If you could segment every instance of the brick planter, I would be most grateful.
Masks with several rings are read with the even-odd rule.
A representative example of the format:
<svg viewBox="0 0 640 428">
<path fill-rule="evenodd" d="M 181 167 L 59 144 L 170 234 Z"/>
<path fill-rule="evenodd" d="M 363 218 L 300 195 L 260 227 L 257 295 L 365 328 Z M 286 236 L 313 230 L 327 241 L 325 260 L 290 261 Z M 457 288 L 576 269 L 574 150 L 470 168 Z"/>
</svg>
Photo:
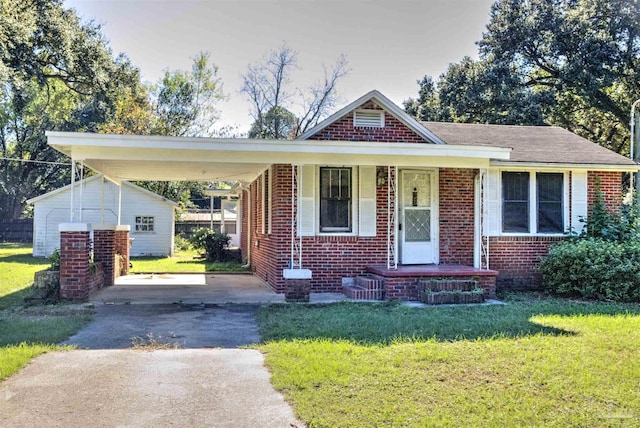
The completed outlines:
<svg viewBox="0 0 640 428">
<path fill-rule="evenodd" d="M 428 291 L 423 291 L 419 293 L 419 300 L 424 303 L 433 305 L 442 304 L 466 304 L 483 303 L 484 298 L 482 289 L 476 289 L 472 291 L 440 291 L 436 292 Z"/>
</svg>

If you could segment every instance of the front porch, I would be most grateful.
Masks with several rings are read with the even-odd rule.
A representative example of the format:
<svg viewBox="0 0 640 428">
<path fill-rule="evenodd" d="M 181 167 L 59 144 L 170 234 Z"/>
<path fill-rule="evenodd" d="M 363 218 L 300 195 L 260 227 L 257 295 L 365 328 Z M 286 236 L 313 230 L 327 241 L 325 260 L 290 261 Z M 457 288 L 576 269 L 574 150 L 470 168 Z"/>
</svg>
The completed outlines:
<svg viewBox="0 0 640 428">
<path fill-rule="evenodd" d="M 479 288 L 483 290 L 483 298 L 492 299 L 496 297 L 495 289 L 496 279 L 499 272 L 494 270 L 481 269 L 459 264 L 399 265 L 394 269 L 381 264 L 374 264 L 366 267 L 366 274 L 357 276 L 351 280 L 343 281 L 343 288 L 346 295 L 351 298 L 360 299 L 390 300 L 394 299 L 405 300 L 419 300 L 425 287 L 439 291 L 468 293 L 473 288 Z"/>
</svg>

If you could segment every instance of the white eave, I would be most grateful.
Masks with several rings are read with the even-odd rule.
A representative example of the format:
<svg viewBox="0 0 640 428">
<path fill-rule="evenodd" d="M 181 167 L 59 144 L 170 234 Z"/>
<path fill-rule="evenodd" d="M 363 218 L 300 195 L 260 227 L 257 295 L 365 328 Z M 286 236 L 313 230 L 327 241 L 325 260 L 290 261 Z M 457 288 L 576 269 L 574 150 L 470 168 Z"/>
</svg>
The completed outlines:
<svg viewBox="0 0 640 428">
<path fill-rule="evenodd" d="M 514 161 L 491 160 L 490 166 L 499 168 L 520 169 L 518 168 L 527 169 L 550 169 L 577 170 L 600 171 L 633 172 L 640 171 L 640 164 L 612 164 L 592 163 L 588 164 L 584 163 L 579 164 L 575 163 L 534 162 Z"/>
<path fill-rule="evenodd" d="M 384 165 L 462 167 L 487 167 L 490 159 L 508 160 L 512 149 L 482 146 L 354 141 L 343 141 L 236 139 L 220 139 L 102 134 L 86 133 L 47 132 L 48 143 L 57 150 L 103 174 L 108 178 L 117 182 L 121 180 L 218 180 L 251 182 L 271 164 L 298 164 Z"/>
</svg>

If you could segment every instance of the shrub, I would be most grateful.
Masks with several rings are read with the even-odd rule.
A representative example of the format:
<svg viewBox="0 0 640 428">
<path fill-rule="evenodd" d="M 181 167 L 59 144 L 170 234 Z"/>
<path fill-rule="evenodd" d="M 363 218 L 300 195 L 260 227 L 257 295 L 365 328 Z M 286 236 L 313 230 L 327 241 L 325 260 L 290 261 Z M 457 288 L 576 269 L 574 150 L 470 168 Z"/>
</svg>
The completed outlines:
<svg viewBox="0 0 640 428">
<path fill-rule="evenodd" d="M 602 238 L 588 238 L 561 242 L 551 247 L 547 256 L 542 261 L 539 269 L 543 276 L 545 287 L 560 294 L 577 295 L 584 298 L 623 301 L 640 301 L 640 243 L 635 240 L 624 242 L 608 241 Z"/>
<path fill-rule="evenodd" d="M 191 249 L 192 245 L 190 241 L 181 234 L 179 234 L 175 236 L 174 241 L 175 246 L 177 250 L 182 251 L 187 251 Z"/>
<path fill-rule="evenodd" d="M 230 237 L 226 234 L 219 233 L 207 228 L 200 228 L 195 232 L 190 241 L 194 248 L 202 250 L 206 253 L 206 257 L 208 261 L 217 262 L 222 262 L 228 260 L 228 248 Z"/>
<path fill-rule="evenodd" d="M 54 271 L 59 271 L 60 269 L 60 250 L 56 248 L 48 258 L 50 265 L 49 270 Z"/>
</svg>

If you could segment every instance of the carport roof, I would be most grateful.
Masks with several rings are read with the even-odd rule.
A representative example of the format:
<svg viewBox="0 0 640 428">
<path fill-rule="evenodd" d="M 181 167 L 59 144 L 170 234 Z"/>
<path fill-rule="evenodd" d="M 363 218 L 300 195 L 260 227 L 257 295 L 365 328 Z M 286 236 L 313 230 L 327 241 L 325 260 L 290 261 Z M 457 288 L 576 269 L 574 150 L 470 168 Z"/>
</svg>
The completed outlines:
<svg viewBox="0 0 640 428">
<path fill-rule="evenodd" d="M 272 164 L 320 164 L 429 166 L 487 167 L 491 159 L 508 160 L 511 149 L 498 147 L 379 142 L 351 141 L 280 140 L 176 137 L 57 132 L 47 131 L 48 145 L 69 156 L 73 161 L 83 161 L 85 165 L 118 184 L 123 180 L 215 180 L 251 182 Z"/>
</svg>

